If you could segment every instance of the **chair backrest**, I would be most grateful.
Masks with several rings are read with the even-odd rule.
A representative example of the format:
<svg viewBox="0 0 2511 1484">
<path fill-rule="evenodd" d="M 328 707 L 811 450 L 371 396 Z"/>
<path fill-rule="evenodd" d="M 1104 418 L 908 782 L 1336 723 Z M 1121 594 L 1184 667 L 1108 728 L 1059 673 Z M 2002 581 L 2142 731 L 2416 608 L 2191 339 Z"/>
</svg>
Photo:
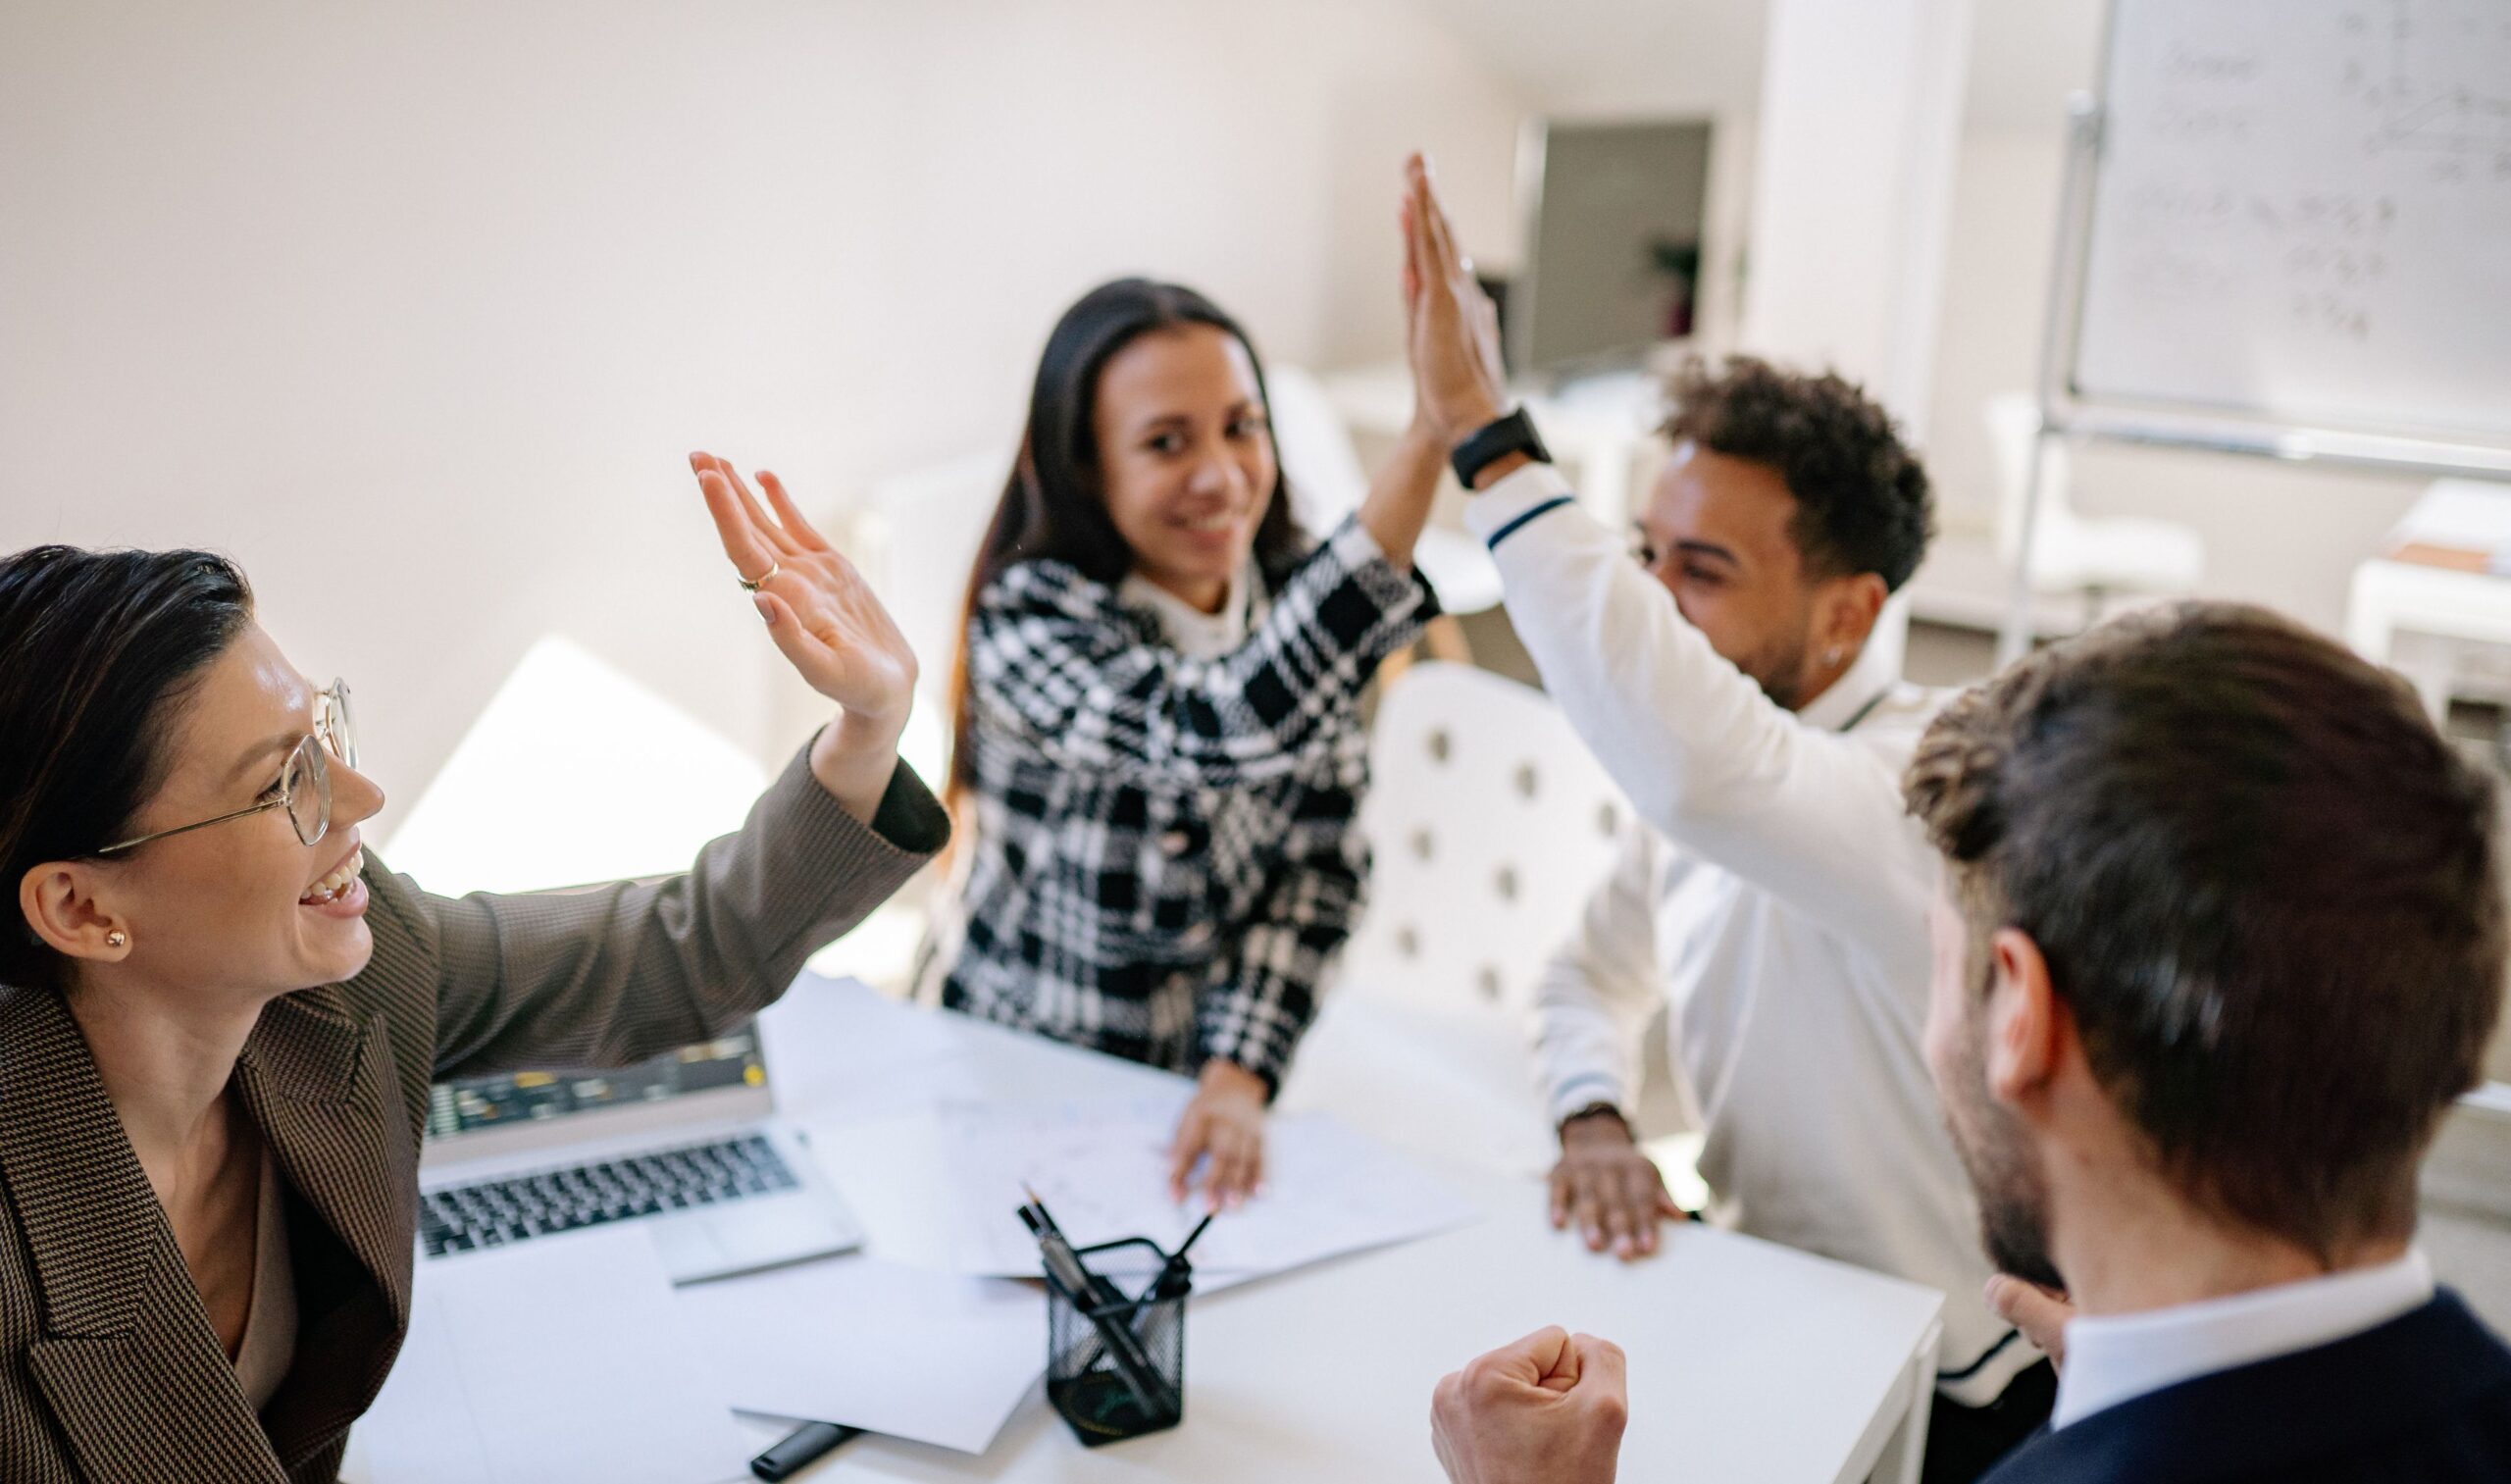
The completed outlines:
<svg viewBox="0 0 2511 1484">
<path fill-rule="evenodd" d="M 1295 511 L 1307 532 L 1321 537 L 1358 507 L 1367 493 L 1368 478 L 1346 421 L 1320 381 L 1302 367 L 1275 365 L 1266 372 L 1277 453 L 1292 492 Z M 1431 582 L 1446 613 L 1460 616 L 1488 610 L 1502 602 L 1503 588 L 1498 569 L 1480 540 L 1435 524 L 1423 534 L 1413 552 L 1414 563 Z"/>
<path fill-rule="evenodd" d="M 2041 414 L 2036 394 L 2017 389 L 1989 396 L 1982 409 L 1993 455 L 1997 488 L 1995 532 L 1999 559 L 2010 568 L 2022 552 L 2024 510 L 2028 491 L 2033 441 L 2041 435 Z M 2059 532 L 2072 519 L 2070 450 L 2064 436 L 2048 439 L 2035 552 L 2061 539 Z"/>
<path fill-rule="evenodd" d="M 960 642 L 966 585 L 980 545 L 1013 466 L 1013 453 L 1003 450 L 973 453 L 897 475 L 875 486 L 856 529 L 879 550 L 875 588 L 918 658 L 921 696 L 937 715 L 947 716 L 949 679 Z"/>
<path fill-rule="evenodd" d="M 1369 481 L 1346 423 L 1318 379 L 1301 367 L 1276 363 L 1266 369 L 1266 385 L 1277 456 L 1292 492 L 1295 512 L 1306 529 L 1321 537 L 1361 504 Z"/>
<path fill-rule="evenodd" d="M 1411 666 L 1387 691 L 1377 714 L 1371 746 L 1372 782 L 1361 819 L 1376 855 L 1368 906 L 1345 957 L 1346 989 L 1448 1007 L 1479 1006 L 1521 1035 L 1539 970 L 1573 928 L 1586 898 L 1611 868 L 1622 829 L 1634 827 L 1621 795 L 1551 701 L 1530 689 L 1470 666 L 1425 661 Z"/>
</svg>

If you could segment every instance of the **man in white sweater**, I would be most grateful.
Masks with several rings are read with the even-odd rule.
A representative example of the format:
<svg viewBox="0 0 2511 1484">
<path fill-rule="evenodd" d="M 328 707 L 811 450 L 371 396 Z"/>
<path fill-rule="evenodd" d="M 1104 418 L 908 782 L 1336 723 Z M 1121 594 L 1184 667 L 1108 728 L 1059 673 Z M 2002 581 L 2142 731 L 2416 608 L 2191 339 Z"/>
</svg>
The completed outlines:
<svg viewBox="0 0 2511 1484">
<path fill-rule="evenodd" d="M 1673 454 L 1628 540 L 1579 507 L 1519 414 L 1508 414 L 1484 313 L 1423 179 L 1412 212 L 1412 361 L 1426 410 L 1451 435 L 1459 477 L 1477 492 L 1466 516 L 1501 567 L 1509 615 L 1553 696 L 1645 821 L 1540 987 L 1539 1054 L 1563 1151 L 1552 1182 L 1552 1218 L 1627 1258 L 1651 1252 L 1673 1204 L 1624 1120 L 1654 1012 L 1667 1006 L 1668 1050 L 1707 1138 L 1700 1167 L 1723 1225 L 1939 1288 L 1948 1295 L 1927 1479 L 1970 1480 L 2045 1418 L 2056 1380 L 2034 1350 L 1986 1306 L 1976 1208 L 1948 1137 L 1921 1049 L 1929 977 L 1928 913 L 1940 863 L 1900 798 L 1899 775 L 1941 697 L 1902 684 L 1892 654 L 1868 643 L 1887 597 L 1918 566 L 1931 524 L 1926 478 L 1880 409 L 1838 377 L 1794 377 L 1753 360 L 1684 375 L 1674 388 Z"/>
</svg>

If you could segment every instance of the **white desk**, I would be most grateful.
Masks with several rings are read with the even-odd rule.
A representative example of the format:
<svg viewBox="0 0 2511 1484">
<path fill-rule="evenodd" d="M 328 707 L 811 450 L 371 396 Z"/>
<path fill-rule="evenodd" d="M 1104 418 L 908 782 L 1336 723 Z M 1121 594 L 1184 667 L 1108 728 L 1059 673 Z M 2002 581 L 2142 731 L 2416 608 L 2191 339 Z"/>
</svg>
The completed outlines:
<svg viewBox="0 0 2511 1484">
<path fill-rule="evenodd" d="M 1941 1302 L 1934 1292 L 1723 1232 L 1686 1227 L 1654 1261 L 1628 1265 L 1598 1258 L 1547 1225 L 1539 1184 L 1519 1175 L 1444 1161 L 1441 1170 L 1491 1213 L 1476 1226 L 1194 1301 L 1188 1322 L 1187 1420 L 1172 1432 L 1094 1451 L 1082 1449 L 1036 1393 L 981 1458 L 878 1437 L 854 1440 L 802 1477 L 814 1480 L 1428 1480 L 1441 1477 L 1428 1442 L 1428 1402 L 1437 1378 L 1481 1353 L 1554 1321 L 1613 1338 L 1629 1352 L 1633 1404 L 1622 1476 L 1738 1483 L 1916 1478 L 1915 1450 L 1886 1458 L 1893 1444 L 1922 1441 Z M 796 1115 L 818 1121 L 897 1115 L 918 1085 L 939 1084 L 937 1099 L 973 1083 L 1003 1101 L 1123 1095 L 1165 1084 L 1165 1074 L 955 1018 L 948 1021 L 963 1054 L 886 1072 L 869 1092 L 847 1089 L 841 1077 L 891 1017 L 918 1013 L 855 988 L 806 982 L 766 1017 L 767 1048 L 782 1099 Z M 1340 1112 L 1364 1129 L 1383 1121 L 1361 1105 Z"/>
<path fill-rule="evenodd" d="M 1628 1352 L 1633 1412 L 1622 1455 L 1622 1477 L 1725 1484 L 1845 1484 L 1915 1481 L 1931 1389 L 1941 1298 L 1932 1291 L 1723 1232 L 1686 1226 L 1653 1261 L 1627 1265 L 1595 1256 L 1547 1225 L 1539 1183 L 1523 1175 L 1447 1159 L 1441 1172 L 1489 1212 L 1480 1223 L 1435 1238 L 1344 1259 L 1193 1301 L 1188 1320 L 1186 1420 L 1170 1433 L 1085 1451 L 1035 1391 L 982 1458 L 873 1436 L 849 1442 L 801 1477 L 813 1481 L 1371 1480 L 1439 1480 L 1427 1430 L 1435 1381 L 1472 1356 L 1551 1322 L 1607 1336 Z M 946 1038 L 900 1036 L 897 1017 L 930 1014 L 808 976 L 763 1020 L 769 1065 L 787 1112 L 823 1125 L 872 1121 L 973 1093 L 1010 1102 L 1123 1096 L 1170 1084 L 1165 1074 L 948 1016 Z M 884 1254 L 878 1193 L 853 1189 L 877 1255 Z M 846 1185 L 844 1151 L 828 1150 L 822 1161 Z M 1358 1035 L 1383 1021 L 1328 1017 Z M 1346 1114 L 1364 1129 L 1380 1122 L 1365 1105 Z M 730 1459 L 724 1484 L 745 1480 L 744 1459 Z M 1337 1078 L 1343 1100 L 1363 1103 L 1367 1095 Z M 921 1049 L 904 1057 L 881 1051 L 911 1039 Z M 828 1315 L 832 1343 L 844 1343 L 843 1315 Z M 762 1449 L 780 1429 L 757 1426 Z"/>
</svg>

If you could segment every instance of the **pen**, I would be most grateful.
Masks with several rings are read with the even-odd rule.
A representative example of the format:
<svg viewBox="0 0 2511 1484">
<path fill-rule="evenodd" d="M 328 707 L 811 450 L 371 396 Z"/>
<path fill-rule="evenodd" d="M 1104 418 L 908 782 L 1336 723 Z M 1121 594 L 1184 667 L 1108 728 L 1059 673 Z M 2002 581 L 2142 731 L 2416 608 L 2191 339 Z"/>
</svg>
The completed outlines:
<svg viewBox="0 0 2511 1484">
<path fill-rule="evenodd" d="M 1121 1304 L 1125 1296 L 1106 1278 L 1090 1270 L 1081 1260 L 1032 1191 L 1030 1203 L 1020 1208 L 1018 1214 L 1039 1244 L 1048 1266 L 1079 1302 L 1087 1298 L 1102 1304 Z"/>
<path fill-rule="evenodd" d="M 864 1429 L 824 1422 L 812 1421 L 803 1423 L 749 1462 L 750 1472 L 760 1480 L 779 1481 L 787 1479 L 846 1441 L 861 1434 Z"/>
</svg>

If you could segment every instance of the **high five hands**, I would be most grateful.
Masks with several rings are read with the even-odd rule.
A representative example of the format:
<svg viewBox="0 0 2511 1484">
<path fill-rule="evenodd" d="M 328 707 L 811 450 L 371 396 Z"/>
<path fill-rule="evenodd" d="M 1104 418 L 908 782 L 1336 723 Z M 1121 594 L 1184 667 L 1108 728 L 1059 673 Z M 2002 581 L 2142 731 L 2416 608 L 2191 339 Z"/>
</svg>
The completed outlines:
<svg viewBox="0 0 2511 1484">
<path fill-rule="evenodd" d="M 853 565 L 811 526 L 773 473 L 758 473 L 772 516 L 731 464 L 709 453 L 692 453 L 691 464 L 734 573 L 753 601 L 780 651 L 811 688 L 839 705 L 840 715 L 814 742 L 810 760 L 815 775 L 842 806 L 863 822 L 871 820 L 897 765 L 897 746 L 911 705 L 918 665 L 900 631 Z"/>
<path fill-rule="evenodd" d="M 1440 202 L 1426 158 L 1417 152 L 1407 159 L 1404 228 L 1406 258 L 1403 280 L 1408 356 L 1420 412 L 1451 449 L 1508 410 L 1496 307 L 1479 286 Z"/>
</svg>

